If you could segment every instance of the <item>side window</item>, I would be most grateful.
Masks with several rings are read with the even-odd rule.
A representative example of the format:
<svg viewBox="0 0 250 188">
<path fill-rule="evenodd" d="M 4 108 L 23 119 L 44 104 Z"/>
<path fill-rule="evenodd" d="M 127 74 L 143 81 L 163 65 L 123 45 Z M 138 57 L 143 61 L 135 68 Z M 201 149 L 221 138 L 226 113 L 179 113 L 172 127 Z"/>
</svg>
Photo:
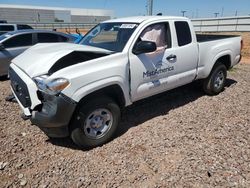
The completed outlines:
<svg viewBox="0 0 250 188">
<path fill-rule="evenodd" d="M 38 42 L 39 43 L 54 42 L 59 42 L 60 40 L 58 36 L 58 35 L 51 33 L 39 33 L 37 34 Z"/>
<path fill-rule="evenodd" d="M 157 23 L 152 25 L 151 25 L 145 28 L 141 34 L 139 39 L 143 41 L 151 41 L 156 43 L 157 48 L 171 48 L 171 35 L 170 28 L 168 23 Z"/>
<path fill-rule="evenodd" d="M 58 34 L 58 38 L 60 42 L 67 42 L 69 39 L 66 37 L 59 35 Z"/>
<path fill-rule="evenodd" d="M 188 44 L 192 42 L 192 39 L 190 29 L 188 23 L 184 21 L 177 21 L 176 23 L 175 21 L 175 26 L 177 35 L 178 43 L 179 46 L 183 46 Z"/>
<path fill-rule="evenodd" d="M 33 29 L 31 26 L 27 25 L 17 25 L 17 29 L 19 30 L 28 29 Z"/>
<path fill-rule="evenodd" d="M 7 48 L 19 47 L 26 46 L 31 46 L 32 44 L 32 34 L 22 34 L 24 35 L 19 35 L 11 38 L 8 40 L 4 42 L 3 43 L 4 47 Z"/>
<path fill-rule="evenodd" d="M 1 25 L 0 27 L 0 31 L 8 31 L 6 32 L 10 31 L 14 31 L 14 26 L 10 25 Z"/>
</svg>

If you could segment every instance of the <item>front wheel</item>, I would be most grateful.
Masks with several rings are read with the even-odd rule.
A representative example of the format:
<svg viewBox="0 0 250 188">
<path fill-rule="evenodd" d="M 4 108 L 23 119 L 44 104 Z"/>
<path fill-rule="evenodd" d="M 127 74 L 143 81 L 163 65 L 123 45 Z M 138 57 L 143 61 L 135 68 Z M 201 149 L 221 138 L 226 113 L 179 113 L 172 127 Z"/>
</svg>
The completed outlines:
<svg viewBox="0 0 250 188">
<path fill-rule="evenodd" d="M 227 71 L 226 66 L 222 64 L 217 64 L 212 70 L 209 76 L 205 79 L 203 84 L 203 88 L 206 94 L 211 95 L 216 95 L 218 94 L 224 89 L 227 76 Z"/>
<path fill-rule="evenodd" d="M 91 148 L 99 146 L 111 140 L 118 126 L 120 119 L 121 112 L 119 106 L 111 99 L 107 97 L 100 98 L 94 99 L 82 104 L 78 110 L 77 110 L 73 120 L 71 124 L 71 137 L 74 143 L 83 148 Z"/>
</svg>

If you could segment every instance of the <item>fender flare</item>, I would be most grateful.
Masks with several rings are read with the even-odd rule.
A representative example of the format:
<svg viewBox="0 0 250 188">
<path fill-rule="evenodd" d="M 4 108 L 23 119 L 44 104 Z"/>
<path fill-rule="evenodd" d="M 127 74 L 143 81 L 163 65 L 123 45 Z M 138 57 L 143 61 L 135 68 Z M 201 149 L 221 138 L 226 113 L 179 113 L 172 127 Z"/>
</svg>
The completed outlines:
<svg viewBox="0 0 250 188">
<path fill-rule="evenodd" d="M 232 63 L 232 51 L 230 50 L 225 50 L 223 51 L 222 51 L 215 55 L 212 60 L 211 63 L 208 63 L 206 69 L 205 67 L 206 72 L 205 73 L 206 77 L 209 76 L 209 75 L 211 72 L 214 66 L 217 62 L 218 60 L 224 56 L 230 56 L 230 67 Z"/>
<path fill-rule="evenodd" d="M 126 89 L 126 88 L 123 83 L 124 82 L 122 78 L 117 76 L 113 77 L 111 77 L 99 80 L 100 81 L 96 81 L 82 87 L 81 87 L 77 90 L 76 90 L 72 96 L 72 99 L 77 102 L 78 102 L 86 96 L 92 93 L 103 89 L 109 86 L 116 85 L 118 85 L 121 89 L 123 93 L 124 96 L 125 106 L 132 104 L 129 93 L 129 89 Z"/>
<path fill-rule="evenodd" d="M 218 60 L 222 57 L 225 56 L 229 56 L 230 58 L 230 68 L 231 66 L 233 61 L 232 58 L 232 51 L 230 50 L 227 50 L 223 51 L 219 53 L 215 56 L 214 57 L 212 61 L 213 63 L 214 61 L 212 68 Z"/>
</svg>

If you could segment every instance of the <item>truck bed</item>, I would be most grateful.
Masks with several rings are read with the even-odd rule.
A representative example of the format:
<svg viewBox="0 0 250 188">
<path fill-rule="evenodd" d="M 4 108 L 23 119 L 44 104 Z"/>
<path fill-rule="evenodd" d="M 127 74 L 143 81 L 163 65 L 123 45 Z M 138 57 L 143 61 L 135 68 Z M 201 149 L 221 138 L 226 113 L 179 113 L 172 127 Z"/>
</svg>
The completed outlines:
<svg viewBox="0 0 250 188">
<path fill-rule="evenodd" d="M 225 39 L 229 38 L 238 37 L 238 35 L 213 35 L 209 34 L 211 35 L 203 34 L 196 34 L 197 40 L 197 42 L 201 43 L 202 42 L 207 42 L 217 40 Z"/>
</svg>

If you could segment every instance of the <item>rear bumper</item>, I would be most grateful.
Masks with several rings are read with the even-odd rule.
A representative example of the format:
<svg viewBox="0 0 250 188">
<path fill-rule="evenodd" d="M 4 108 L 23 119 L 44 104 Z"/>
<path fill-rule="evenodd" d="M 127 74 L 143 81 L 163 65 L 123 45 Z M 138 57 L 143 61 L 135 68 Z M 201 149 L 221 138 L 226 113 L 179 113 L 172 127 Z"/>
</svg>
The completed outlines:
<svg viewBox="0 0 250 188">
<path fill-rule="evenodd" d="M 44 99 L 39 111 L 33 111 L 30 119 L 32 123 L 33 124 L 37 125 L 44 133 L 50 137 L 65 137 L 69 136 L 69 132 L 68 127 L 69 123 L 74 112 L 76 106 L 76 102 L 73 101 L 66 96 L 62 94 L 58 96 L 54 96 L 46 94 L 43 94 Z"/>
</svg>

